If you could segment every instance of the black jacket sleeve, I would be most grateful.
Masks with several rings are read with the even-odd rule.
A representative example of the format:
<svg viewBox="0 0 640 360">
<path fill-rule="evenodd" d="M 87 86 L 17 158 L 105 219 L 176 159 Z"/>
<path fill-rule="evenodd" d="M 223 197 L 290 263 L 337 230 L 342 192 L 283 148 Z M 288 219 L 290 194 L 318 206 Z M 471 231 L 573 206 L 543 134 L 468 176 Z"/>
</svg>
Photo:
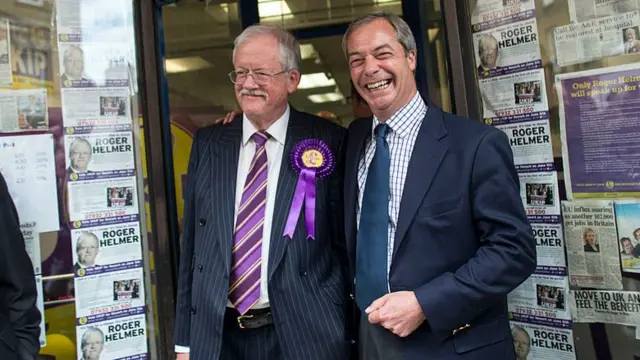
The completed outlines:
<svg viewBox="0 0 640 360">
<path fill-rule="evenodd" d="M 35 277 L 31 261 L 26 251 L 24 239 L 21 232 L 16 208 L 10 196 L 6 182 L 0 173 L 0 338 L 9 348 L 14 350 L 20 360 L 34 359 L 40 349 L 39 343 L 41 315 L 36 305 L 37 295 Z"/>
</svg>

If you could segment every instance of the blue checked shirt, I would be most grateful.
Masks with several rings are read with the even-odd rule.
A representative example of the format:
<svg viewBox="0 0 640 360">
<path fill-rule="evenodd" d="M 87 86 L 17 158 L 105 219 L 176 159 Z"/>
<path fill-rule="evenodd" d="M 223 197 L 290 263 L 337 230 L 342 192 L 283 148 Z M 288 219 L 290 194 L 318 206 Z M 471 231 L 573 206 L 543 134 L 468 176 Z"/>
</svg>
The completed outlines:
<svg viewBox="0 0 640 360">
<path fill-rule="evenodd" d="M 427 106 L 417 91 L 416 94 L 408 104 L 403 107 L 390 117 L 386 123 L 389 127 L 386 137 L 390 152 L 390 187 L 388 233 L 387 270 L 387 274 L 390 268 L 401 200 L 409 164 L 419 130 L 427 111 Z M 360 213 L 368 169 L 375 153 L 376 146 L 374 129 L 381 122 L 374 116 L 372 121 L 371 134 L 367 142 L 364 154 L 360 159 L 358 167 L 358 197 L 357 220 L 359 227 Z"/>
</svg>

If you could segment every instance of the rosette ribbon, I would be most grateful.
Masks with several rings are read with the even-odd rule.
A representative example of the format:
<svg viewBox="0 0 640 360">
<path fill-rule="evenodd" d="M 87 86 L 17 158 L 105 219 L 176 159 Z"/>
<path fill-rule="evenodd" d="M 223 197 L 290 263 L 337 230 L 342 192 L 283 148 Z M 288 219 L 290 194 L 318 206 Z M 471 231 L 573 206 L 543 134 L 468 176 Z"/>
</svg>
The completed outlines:
<svg viewBox="0 0 640 360">
<path fill-rule="evenodd" d="M 293 168 L 299 175 L 290 210 L 283 235 L 292 238 L 304 204 L 305 208 L 305 222 L 307 238 L 315 239 L 315 214 L 316 192 L 316 180 L 329 175 L 334 170 L 335 164 L 335 159 L 328 146 L 320 140 L 314 139 L 305 139 L 296 144 L 291 154 L 291 163 Z"/>
</svg>

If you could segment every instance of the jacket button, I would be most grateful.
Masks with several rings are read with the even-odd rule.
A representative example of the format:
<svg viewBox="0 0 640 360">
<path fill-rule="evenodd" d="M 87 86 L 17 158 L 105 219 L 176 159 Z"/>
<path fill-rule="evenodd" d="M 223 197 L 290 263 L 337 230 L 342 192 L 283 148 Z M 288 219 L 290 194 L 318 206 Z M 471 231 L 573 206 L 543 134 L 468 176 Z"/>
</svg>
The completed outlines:
<svg viewBox="0 0 640 360">
<path fill-rule="evenodd" d="M 353 301 L 354 299 L 354 294 L 349 294 L 350 297 Z"/>
<path fill-rule="evenodd" d="M 201 273 L 203 270 L 203 265 L 199 264 L 198 267 L 198 269 Z"/>
<path fill-rule="evenodd" d="M 206 219 L 200 219 L 199 221 L 199 225 L 202 227 L 206 225 Z"/>
<path fill-rule="evenodd" d="M 190 310 L 191 314 L 194 315 L 196 314 L 196 309 L 195 307 L 191 307 Z"/>
<path fill-rule="evenodd" d="M 306 270 L 301 270 L 300 272 L 300 276 L 307 276 L 307 274 L 308 274 Z"/>
</svg>

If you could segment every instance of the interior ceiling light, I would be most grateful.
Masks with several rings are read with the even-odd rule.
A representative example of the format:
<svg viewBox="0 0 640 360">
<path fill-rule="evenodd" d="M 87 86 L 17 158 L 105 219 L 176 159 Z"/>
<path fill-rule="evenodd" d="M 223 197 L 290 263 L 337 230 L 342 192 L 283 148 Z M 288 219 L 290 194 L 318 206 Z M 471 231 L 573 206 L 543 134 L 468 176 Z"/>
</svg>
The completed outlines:
<svg viewBox="0 0 640 360">
<path fill-rule="evenodd" d="M 315 57 L 315 53 L 316 53 L 315 49 L 312 44 L 301 44 L 300 47 L 302 60 L 310 59 Z"/>
<path fill-rule="evenodd" d="M 259 16 L 262 18 L 275 17 L 280 17 L 286 15 L 291 15 L 291 11 L 286 1 L 282 0 L 259 0 L 258 3 Z"/>
<path fill-rule="evenodd" d="M 197 55 L 192 57 L 188 57 L 168 59 L 165 60 L 165 68 L 167 73 L 178 73 L 198 70 L 212 67 L 213 65 Z"/>
<path fill-rule="evenodd" d="M 335 80 L 328 78 L 324 72 L 317 72 L 319 73 L 306 74 L 302 75 L 298 89 L 308 89 L 320 87 L 333 86 L 336 84 Z"/>
<path fill-rule="evenodd" d="M 344 96 L 340 93 L 332 92 L 330 93 L 317 94 L 309 95 L 308 98 L 309 100 L 314 103 L 322 103 L 340 101 L 344 100 Z"/>
</svg>

